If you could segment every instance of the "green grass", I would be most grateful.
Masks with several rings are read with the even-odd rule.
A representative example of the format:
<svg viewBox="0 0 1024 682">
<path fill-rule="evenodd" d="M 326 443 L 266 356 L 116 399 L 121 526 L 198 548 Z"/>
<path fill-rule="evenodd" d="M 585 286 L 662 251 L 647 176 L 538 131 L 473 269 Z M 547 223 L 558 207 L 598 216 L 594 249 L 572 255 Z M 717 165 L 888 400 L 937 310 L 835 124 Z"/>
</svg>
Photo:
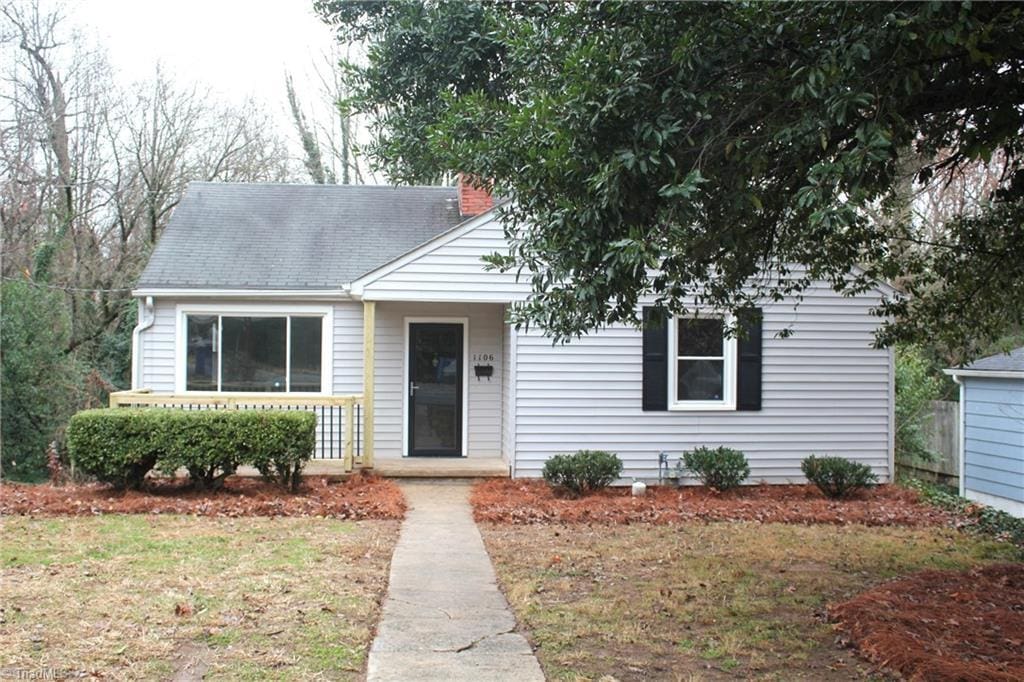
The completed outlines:
<svg viewBox="0 0 1024 682">
<path fill-rule="evenodd" d="M 824 617 L 825 604 L 844 600 L 880 582 L 923 569 L 964 569 L 987 562 L 1022 559 L 1021 551 L 1012 545 L 942 529 L 910 529 L 735 523 L 666 526 L 484 527 L 485 538 L 509 601 L 532 638 L 546 673 L 554 679 L 595 680 L 606 674 L 619 679 L 862 679 L 872 668 L 834 645 L 834 634 Z"/>
<path fill-rule="evenodd" d="M 163 679 L 170 678 L 195 646 L 205 653 L 210 666 L 205 679 L 359 679 L 375 625 L 397 528 L 394 522 L 342 522 L 324 519 L 111 515 L 98 517 L 37 519 L 16 517 L 4 519 L 0 547 L 5 622 L 0 622 L 4 667 L 71 669 L 115 679 Z"/>
</svg>

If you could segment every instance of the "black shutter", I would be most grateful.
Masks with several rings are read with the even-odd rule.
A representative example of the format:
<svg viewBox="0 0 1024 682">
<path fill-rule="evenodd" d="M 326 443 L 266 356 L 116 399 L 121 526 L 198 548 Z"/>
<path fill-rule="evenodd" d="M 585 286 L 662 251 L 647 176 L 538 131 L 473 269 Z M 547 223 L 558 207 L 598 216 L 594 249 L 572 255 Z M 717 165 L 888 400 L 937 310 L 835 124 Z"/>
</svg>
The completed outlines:
<svg viewBox="0 0 1024 682">
<path fill-rule="evenodd" d="M 762 310 L 758 308 L 751 308 L 739 312 L 737 317 L 741 333 L 738 344 L 737 411 L 761 411 L 762 373 Z"/>
<path fill-rule="evenodd" d="M 647 411 L 666 411 L 668 407 L 668 321 L 663 309 L 648 306 L 643 308 L 643 371 L 642 410 Z"/>
</svg>

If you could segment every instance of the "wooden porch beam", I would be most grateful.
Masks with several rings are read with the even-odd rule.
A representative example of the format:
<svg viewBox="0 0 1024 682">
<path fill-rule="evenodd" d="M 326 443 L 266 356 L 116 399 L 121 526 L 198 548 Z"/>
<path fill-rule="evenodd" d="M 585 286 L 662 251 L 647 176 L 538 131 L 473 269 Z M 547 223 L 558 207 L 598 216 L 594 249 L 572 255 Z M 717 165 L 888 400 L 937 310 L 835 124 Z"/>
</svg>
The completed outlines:
<svg viewBox="0 0 1024 682">
<path fill-rule="evenodd" d="M 363 300 L 363 365 L 364 369 L 363 388 L 363 434 L 364 438 L 362 463 L 364 468 L 372 469 L 374 452 L 374 368 L 375 346 L 375 302 Z"/>
</svg>

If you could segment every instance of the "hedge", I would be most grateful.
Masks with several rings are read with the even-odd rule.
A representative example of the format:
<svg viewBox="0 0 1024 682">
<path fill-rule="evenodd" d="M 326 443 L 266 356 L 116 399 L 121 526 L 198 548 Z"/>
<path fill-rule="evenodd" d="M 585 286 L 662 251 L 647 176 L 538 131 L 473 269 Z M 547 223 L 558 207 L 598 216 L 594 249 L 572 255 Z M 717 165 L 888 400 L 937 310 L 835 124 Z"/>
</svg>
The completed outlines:
<svg viewBox="0 0 1024 682">
<path fill-rule="evenodd" d="M 581 450 L 571 454 L 558 454 L 547 460 L 542 471 L 542 476 L 549 485 L 562 489 L 577 497 L 607 487 L 620 476 L 623 466 L 617 455 L 604 451 Z"/>
<path fill-rule="evenodd" d="M 293 490 L 297 488 L 302 469 L 314 450 L 316 417 L 311 413 L 295 411 L 250 411 L 110 408 L 84 411 L 72 416 L 67 433 L 68 449 L 78 469 L 118 488 L 140 488 L 148 472 L 155 468 L 168 475 L 184 468 L 197 487 L 215 487 L 242 465 L 250 465 L 258 469 L 263 476 Z"/>
<path fill-rule="evenodd" d="M 118 488 L 139 488 L 145 477 L 163 455 L 160 439 L 155 437 L 158 411 L 125 409 L 97 409 L 80 412 L 72 416 L 66 432 L 69 453 L 76 468 Z"/>
<path fill-rule="evenodd" d="M 801 468 L 807 479 L 818 487 L 825 496 L 831 499 L 840 499 L 848 497 L 858 490 L 876 485 L 878 481 L 877 477 L 868 465 L 838 457 L 822 457 L 811 455 L 802 461 Z"/>
<path fill-rule="evenodd" d="M 749 476 L 750 470 L 744 453 L 738 450 L 722 446 L 713 449 L 705 446 L 701 446 L 684 453 L 681 464 L 682 468 L 691 472 L 706 486 L 723 491 L 739 486 Z"/>
</svg>

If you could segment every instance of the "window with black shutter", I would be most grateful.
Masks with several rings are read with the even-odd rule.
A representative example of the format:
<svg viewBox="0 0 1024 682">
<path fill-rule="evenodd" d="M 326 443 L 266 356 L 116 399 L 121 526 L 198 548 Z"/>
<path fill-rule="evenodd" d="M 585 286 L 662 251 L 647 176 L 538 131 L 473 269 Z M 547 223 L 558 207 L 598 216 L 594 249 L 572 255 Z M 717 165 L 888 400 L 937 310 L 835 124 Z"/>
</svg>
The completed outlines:
<svg viewBox="0 0 1024 682">
<path fill-rule="evenodd" d="M 741 311 L 736 320 L 740 335 L 727 337 L 724 330 L 732 321 L 729 317 L 706 314 L 691 318 L 666 318 L 660 309 L 649 307 L 643 309 L 643 411 L 761 410 L 761 388 L 762 316 L 760 308 Z"/>
</svg>

